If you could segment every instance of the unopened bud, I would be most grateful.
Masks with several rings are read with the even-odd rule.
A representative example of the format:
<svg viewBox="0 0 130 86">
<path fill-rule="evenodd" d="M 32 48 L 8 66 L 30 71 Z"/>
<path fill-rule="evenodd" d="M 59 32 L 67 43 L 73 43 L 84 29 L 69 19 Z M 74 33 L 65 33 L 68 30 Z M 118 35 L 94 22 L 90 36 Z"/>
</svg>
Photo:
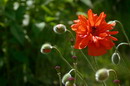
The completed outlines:
<svg viewBox="0 0 130 86">
<path fill-rule="evenodd" d="M 46 53 L 50 53 L 53 47 L 48 43 L 46 43 L 42 45 L 41 49 L 41 53 L 46 54 Z"/>
<path fill-rule="evenodd" d="M 73 46 L 74 43 L 74 39 L 71 38 L 70 41 Z"/>
<path fill-rule="evenodd" d="M 114 26 L 116 25 L 116 21 L 109 21 L 108 24 L 110 24 Z"/>
<path fill-rule="evenodd" d="M 69 82 L 71 81 L 67 81 L 65 84 L 65 86 L 76 86 L 76 84 L 74 83 Z"/>
<path fill-rule="evenodd" d="M 69 77 L 70 79 L 71 75 L 72 74 L 68 73 L 64 75 L 62 79 L 62 83 L 65 84 L 68 80 Z"/>
<path fill-rule="evenodd" d="M 59 72 L 60 70 L 60 66 L 55 66 L 56 71 Z"/>
<path fill-rule="evenodd" d="M 120 80 L 114 80 L 113 82 L 117 84 L 121 83 L 120 82 Z"/>
<path fill-rule="evenodd" d="M 78 57 L 76 56 L 72 56 L 73 59 L 76 59 Z"/>
<path fill-rule="evenodd" d="M 109 70 L 104 68 L 99 70 L 98 70 L 95 75 L 97 81 L 101 82 L 107 80 L 107 79 L 109 76 Z"/>
<path fill-rule="evenodd" d="M 67 31 L 66 26 L 62 24 L 57 24 L 59 25 L 55 25 L 53 28 L 54 32 L 58 34 L 61 34 Z"/>
<path fill-rule="evenodd" d="M 69 77 L 68 80 L 68 81 L 72 81 L 72 83 L 75 79 L 73 77 Z"/>
<path fill-rule="evenodd" d="M 64 75 L 62 79 L 62 83 L 64 84 L 68 81 L 70 80 L 68 79 L 72 79 L 72 77 L 70 73 L 76 69 L 71 69 L 69 72 Z"/>
<path fill-rule="evenodd" d="M 112 63 L 117 65 L 118 64 L 120 63 L 120 55 L 117 53 L 113 53 L 112 58 L 111 56 Z"/>
</svg>

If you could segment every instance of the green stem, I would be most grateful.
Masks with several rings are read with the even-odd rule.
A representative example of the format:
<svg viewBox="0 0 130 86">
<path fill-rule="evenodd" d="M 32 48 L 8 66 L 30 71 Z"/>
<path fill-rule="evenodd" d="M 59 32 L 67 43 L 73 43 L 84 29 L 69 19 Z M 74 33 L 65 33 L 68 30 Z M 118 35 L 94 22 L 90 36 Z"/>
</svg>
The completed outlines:
<svg viewBox="0 0 130 86">
<path fill-rule="evenodd" d="M 60 86 L 62 86 L 61 74 L 59 71 L 57 74 L 59 78 L 59 80 Z"/>
<path fill-rule="evenodd" d="M 96 56 L 92 56 L 94 63 L 96 70 L 98 69 L 98 64 L 96 58 Z M 104 82 L 102 82 L 103 86 L 106 86 L 106 83 Z"/>
<path fill-rule="evenodd" d="M 96 72 L 96 71 L 91 63 L 87 57 L 83 52 L 81 49 L 80 51 L 85 59 L 88 63 L 94 72 Z"/>
<path fill-rule="evenodd" d="M 122 43 L 118 44 L 116 48 L 115 53 L 119 53 L 119 56 L 120 54 L 120 52 L 118 50 L 121 45 L 129 45 L 129 43 Z M 129 71 L 129 67 L 128 66 L 123 57 L 122 59 L 122 56 L 120 56 L 121 58 L 123 62 L 128 68 L 127 70 Z"/>
<path fill-rule="evenodd" d="M 113 72 L 115 76 L 115 79 L 118 79 L 116 71 L 112 69 L 109 69 L 109 72 Z"/>
<path fill-rule="evenodd" d="M 96 71 L 91 63 L 87 57 L 83 52 L 81 49 L 80 51 L 85 59 L 88 63 L 94 72 L 96 72 Z M 67 30 L 71 35 L 73 38 L 74 39 L 75 39 L 71 31 Z"/>
<path fill-rule="evenodd" d="M 121 27 L 121 29 L 123 33 L 126 38 L 127 42 L 130 43 L 129 39 L 127 35 L 123 26 L 121 22 L 117 20 L 114 21 L 118 23 L 119 23 Z M 129 45 L 130 45 L 130 44 L 129 43 Z"/>
<path fill-rule="evenodd" d="M 107 86 L 105 82 L 102 82 L 102 84 L 103 86 Z"/>
<path fill-rule="evenodd" d="M 92 56 L 95 67 L 96 71 L 98 68 L 98 64 L 95 56 Z"/>
<path fill-rule="evenodd" d="M 109 69 L 109 72 L 113 72 L 114 74 L 115 79 L 118 79 L 117 72 L 115 70 L 111 69 Z M 120 86 L 120 84 L 118 82 L 118 86 Z"/>
<path fill-rule="evenodd" d="M 77 70 L 77 63 L 75 61 L 74 66 L 75 70 L 76 70 Z M 77 74 L 76 71 L 75 72 L 75 77 L 74 75 L 75 80 L 74 83 L 76 83 Z"/>
<path fill-rule="evenodd" d="M 59 49 L 56 48 L 58 47 L 52 47 L 54 48 L 58 51 L 63 61 L 65 61 L 68 66 L 72 69 L 73 69 L 73 68 L 63 56 L 59 50 Z"/>
<path fill-rule="evenodd" d="M 116 50 L 118 50 L 120 46 L 125 45 L 130 45 L 130 43 L 121 43 L 117 45 Z"/>
<path fill-rule="evenodd" d="M 10 70 L 9 59 L 6 51 L 5 54 L 5 60 L 7 72 L 8 80 L 10 79 Z"/>
<path fill-rule="evenodd" d="M 63 56 L 59 50 L 57 49 L 58 48 L 54 46 L 53 48 L 55 48 L 59 53 L 63 61 L 65 61 L 68 66 L 72 69 L 74 69 L 69 63 Z M 85 86 L 89 86 L 88 85 L 84 79 L 83 78 L 82 74 L 77 70 L 74 71 L 76 71 L 79 78 L 84 81 L 85 85 Z"/>
<path fill-rule="evenodd" d="M 8 52 L 8 46 L 9 48 L 8 39 L 8 32 L 6 27 L 5 30 L 5 36 L 3 36 L 3 42 L 2 46 L 3 48 L 2 49 L 4 53 L 4 59 L 6 67 L 7 74 L 8 82 L 9 84 L 10 82 L 10 64 Z"/>
<path fill-rule="evenodd" d="M 71 35 L 74 40 L 75 40 L 75 38 L 70 30 L 67 30 Z"/>
</svg>

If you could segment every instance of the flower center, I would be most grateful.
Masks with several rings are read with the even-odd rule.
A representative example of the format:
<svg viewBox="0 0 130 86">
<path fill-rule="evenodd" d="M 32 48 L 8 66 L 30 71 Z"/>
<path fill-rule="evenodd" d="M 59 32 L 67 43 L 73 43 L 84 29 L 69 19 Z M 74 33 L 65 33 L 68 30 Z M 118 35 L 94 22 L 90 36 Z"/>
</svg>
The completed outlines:
<svg viewBox="0 0 130 86">
<path fill-rule="evenodd" d="M 92 29 L 92 35 L 97 36 L 97 32 L 96 34 L 97 30 L 97 27 L 93 26 Z"/>
<path fill-rule="evenodd" d="M 93 25 L 92 30 L 96 30 L 96 27 L 94 26 Z"/>
</svg>

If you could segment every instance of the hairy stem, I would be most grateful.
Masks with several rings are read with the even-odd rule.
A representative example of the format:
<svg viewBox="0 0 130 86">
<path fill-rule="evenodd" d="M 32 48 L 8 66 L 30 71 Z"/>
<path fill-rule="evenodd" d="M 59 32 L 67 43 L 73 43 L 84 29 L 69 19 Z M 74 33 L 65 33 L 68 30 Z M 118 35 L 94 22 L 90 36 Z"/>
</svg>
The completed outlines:
<svg viewBox="0 0 130 86">
<path fill-rule="evenodd" d="M 83 52 L 81 49 L 80 51 L 85 59 L 88 63 L 94 72 L 96 72 L 96 71 L 91 63 L 88 58 Z M 71 35 L 73 38 L 74 39 L 75 39 L 71 31 L 67 30 Z"/>
<path fill-rule="evenodd" d="M 54 46 L 53 48 L 54 48 L 59 52 L 60 56 L 61 57 L 63 61 L 65 61 L 68 66 L 72 69 L 74 69 L 69 63 L 63 56 L 58 48 Z M 83 79 L 83 76 L 78 70 L 74 70 L 76 71 L 79 78 L 84 81 L 85 85 L 86 86 L 87 86 L 89 85 L 85 82 L 87 81 Z"/>
<path fill-rule="evenodd" d="M 57 74 L 59 78 L 59 80 L 60 86 L 62 86 L 61 74 L 59 71 Z"/>
<path fill-rule="evenodd" d="M 123 26 L 121 22 L 117 20 L 114 21 L 118 23 L 119 23 L 121 27 L 121 29 L 128 43 L 129 43 L 130 43 L 130 41 L 127 35 Z M 130 44 L 129 44 L 129 45 L 130 45 Z"/>
<path fill-rule="evenodd" d="M 94 72 L 96 72 L 96 71 L 91 63 L 88 58 L 83 52 L 81 49 L 80 51 L 85 59 L 88 63 Z"/>
</svg>

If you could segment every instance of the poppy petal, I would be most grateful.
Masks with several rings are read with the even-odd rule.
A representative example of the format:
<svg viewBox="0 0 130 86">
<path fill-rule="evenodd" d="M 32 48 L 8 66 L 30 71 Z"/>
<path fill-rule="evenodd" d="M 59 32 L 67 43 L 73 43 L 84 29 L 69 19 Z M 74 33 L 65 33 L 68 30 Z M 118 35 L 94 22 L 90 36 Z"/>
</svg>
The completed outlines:
<svg viewBox="0 0 130 86">
<path fill-rule="evenodd" d="M 90 36 L 87 36 L 81 41 L 80 46 L 81 49 L 85 48 L 88 44 L 92 37 L 92 35 L 88 35 Z"/>
<path fill-rule="evenodd" d="M 110 36 L 106 37 L 114 41 L 118 41 L 118 39 L 117 38 L 112 36 Z"/>
<path fill-rule="evenodd" d="M 94 26 L 93 13 L 91 9 L 89 9 L 88 12 L 88 19 L 90 22 L 91 26 Z"/>
<path fill-rule="evenodd" d="M 77 23 L 81 20 L 77 19 L 79 20 L 75 20 L 72 22 Z"/>
<path fill-rule="evenodd" d="M 77 24 L 73 24 L 72 26 L 71 24 L 71 29 L 74 31 L 76 31 L 78 26 Z"/>
<path fill-rule="evenodd" d="M 76 49 L 82 49 L 80 47 L 80 43 L 83 38 L 81 38 L 77 33 L 76 35 L 76 41 L 74 47 Z"/>
<path fill-rule="evenodd" d="M 94 44 L 90 44 L 88 47 L 88 55 L 95 56 L 99 56 L 105 54 L 107 51 L 104 47 L 100 46 L 101 47 L 96 47 L 96 45 Z"/>
<path fill-rule="evenodd" d="M 99 37 L 94 36 L 92 37 L 94 44 L 95 42 L 96 47 L 99 47 L 99 41 L 98 43 Z"/>
<path fill-rule="evenodd" d="M 79 15 L 78 17 L 80 21 L 82 21 L 86 23 L 87 21 L 86 17 L 83 15 Z"/>
<path fill-rule="evenodd" d="M 115 45 L 112 41 L 108 39 L 103 39 L 105 40 L 100 40 L 100 44 L 106 48 L 106 49 L 110 49 Z"/>
<path fill-rule="evenodd" d="M 117 31 L 113 31 L 109 32 L 106 33 L 113 35 L 120 33 Z"/>
<path fill-rule="evenodd" d="M 105 12 L 102 12 L 97 19 L 95 23 L 95 26 L 99 26 L 106 16 L 104 13 Z"/>
<path fill-rule="evenodd" d="M 102 33 L 107 31 L 108 30 L 112 30 L 113 29 L 112 25 L 108 24 L 104 24 L 104 25 L 101 24 L 99 28 L 100 28 L 99 33 Z"/>
<path fill-rule="evenodd" d="M 100 32 L 99 37 L 105 38 L 104 37 L 108 36 L 108 34 L 106 33 L 101 33 Z"/>
</svg>

